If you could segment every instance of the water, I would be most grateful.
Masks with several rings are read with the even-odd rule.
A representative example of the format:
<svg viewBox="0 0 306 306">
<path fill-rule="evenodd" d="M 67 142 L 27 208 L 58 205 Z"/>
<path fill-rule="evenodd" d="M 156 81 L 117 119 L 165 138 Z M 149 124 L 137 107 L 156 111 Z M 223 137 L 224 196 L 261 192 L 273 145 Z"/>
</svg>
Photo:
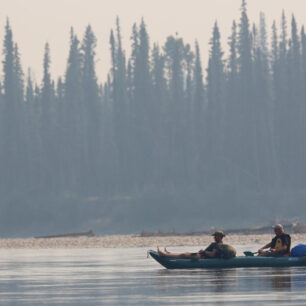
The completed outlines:
<svg viewBox="0 0 306 306">
<path fill-rule="evenodd" d="M 259 305 L 266 304 L 298 305 L 306 304 L 306 267 L 286 268 L 252 268 L 201 270 L 167 270 L 150 258 L 146 258 L 146 248 L 100 249 L 0 249 L 0 305 L 154 305 L 179 305 L 220 304 L 232 305 L 243 304 Z M 240 253 L 244 250 L 256 250 L 255 246 L 244 247 L 237 248 Z M 169 248 L 176 251 L 187 250 L 193 251 L 198 248 Z"/>
</svg>

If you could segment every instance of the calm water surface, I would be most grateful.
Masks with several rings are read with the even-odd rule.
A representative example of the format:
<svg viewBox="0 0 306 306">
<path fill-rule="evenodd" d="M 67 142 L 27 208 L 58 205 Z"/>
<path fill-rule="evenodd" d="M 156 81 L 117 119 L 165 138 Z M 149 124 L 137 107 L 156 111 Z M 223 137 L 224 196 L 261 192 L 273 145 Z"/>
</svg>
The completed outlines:
<svg viewBox="0 0 306 306">
<path fill-rule="evenodd" d="M 299 305 L 306 304 L 306 267 L 288 268 L 252 268 L 202 270 L 167 270 L 154 261 L 146 256 L 147 248 L 123 248 L 115 249 L 0 249 L 0 305 L 147 305 L 179 305 L 222 304 L 230 305 L 245 304 L 259 305 L 266 304 Z M 256 250 L 257 246 L 238 247 L 238 254 L 245 250 Z M 194 251 L 198 248 L 182 247 L 169 249 L 177 251 L 189 250 Z"/>
</svg>

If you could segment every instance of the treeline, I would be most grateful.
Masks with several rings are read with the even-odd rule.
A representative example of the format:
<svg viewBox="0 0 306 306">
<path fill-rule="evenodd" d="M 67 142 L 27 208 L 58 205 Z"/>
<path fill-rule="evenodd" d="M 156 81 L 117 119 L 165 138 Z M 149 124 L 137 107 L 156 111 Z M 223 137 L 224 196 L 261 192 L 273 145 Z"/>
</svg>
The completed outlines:
<svg viewBox="0 0 306 306">
<path fill-rule="evenodd" d="M 217 22 L 213 25 L 207 70 L 203 71 L 199 46 L 190 46 L 179 36 L 169 36 L 163 46 L 150 43 L 144 20 L 132 27 L 131 41 L 132 51 L 128 58 L 122 45 L 119 20 L 109 39 L 112 67 L 104 84 L 99 84 L 95 70 L 95 53 L 96 39 L 92 28 L 88 26 L 81 41 L 71 29 L 69 54 L 65 75 L 54 82 L 50 73 L 50 48 L 46 43 L 43 65 L 43 79 L 39 85 L 32 81 L 30 72 L 26 78 L 20 63 L 20 55 L 9 22 L 5 26 L 3 54 L 3 78 L 0 97 L 0 155 L 1 164 L 0 189 L 2 206 L 14 210 L 22 209 L 22 199 L 37 196 L 71 198 L 108 198 L 123 197 L 138 198 L 145 194 L 170 194 L 204 191 L 202 201 L 205 207 L 205 198 L 231 190 L 232 198 L 226 200 L 234 202 L 238 192 L 262 193 L 284 191 L 292 192 L 305 190 L 306 168 L 306 37 L 304 26 L 299 28 L 293 15 L 290 28 L 283 11 L 280 26 L 273 23 L 271 32 L 266 30 L 265 17 L 261 13 L 259 25 L 251 24 L 247 15 L 246 1 L 242 1 L 240 21 L 233 21 L 231 35 L 228 40 L 228 56 L 224 56 Z M 35 203 L 29 208 L 34 210 L 45 203 Z M 11 208 L 17 201 L 20 206 Z M 268 46 L 268 35 L 272 36 Z"/>
</svg>

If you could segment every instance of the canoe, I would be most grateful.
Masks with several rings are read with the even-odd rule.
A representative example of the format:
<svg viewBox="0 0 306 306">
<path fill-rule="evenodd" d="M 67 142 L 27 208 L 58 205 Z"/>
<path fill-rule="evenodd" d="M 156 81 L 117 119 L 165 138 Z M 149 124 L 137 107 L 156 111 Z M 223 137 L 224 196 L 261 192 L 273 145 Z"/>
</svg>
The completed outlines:
<svg viewBox="0 0 306 306">
<path fill-rule="evenodd" d="M 161 256 L 155 251 L 150 250 L 149 253 L 157 262 L 163 266 L 168 269 L 195 269 L 218 268 L 229 268 L 252 267 L 281 267 L 302 266 L 306 266 L 306 256 L 302 257 L 269 257 L 253 256 L 255 257 L 247 256 L 242 256 L 229 259 L 179 259 Z"/>
</svg>

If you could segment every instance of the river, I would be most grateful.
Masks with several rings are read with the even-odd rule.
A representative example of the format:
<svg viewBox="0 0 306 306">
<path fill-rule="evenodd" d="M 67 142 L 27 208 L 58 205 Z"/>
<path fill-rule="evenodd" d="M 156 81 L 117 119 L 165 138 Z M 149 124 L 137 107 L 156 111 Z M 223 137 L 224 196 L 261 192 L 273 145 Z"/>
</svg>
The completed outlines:
<svg viewBox="0 0 306 306">
<path fill-rule="evenodd" d="M 167 270 L 146 255 L 147 248 L 94 248 L 90 249 L 0 249 L 0 305 L 166 305 L 200 305 L 204 304 L 249 305 L 275 304 L 292 305 L 306 304 L 306 267 L 282 268 L 250 268 L 202 270 Z M 239 254 L 244 250 L 256 250 L 256 245 L 236 247 Z M 175 251 L 189 250 L 193 251 L 198 248 L 182 247 L 170 248 Z"/>
</svg>

